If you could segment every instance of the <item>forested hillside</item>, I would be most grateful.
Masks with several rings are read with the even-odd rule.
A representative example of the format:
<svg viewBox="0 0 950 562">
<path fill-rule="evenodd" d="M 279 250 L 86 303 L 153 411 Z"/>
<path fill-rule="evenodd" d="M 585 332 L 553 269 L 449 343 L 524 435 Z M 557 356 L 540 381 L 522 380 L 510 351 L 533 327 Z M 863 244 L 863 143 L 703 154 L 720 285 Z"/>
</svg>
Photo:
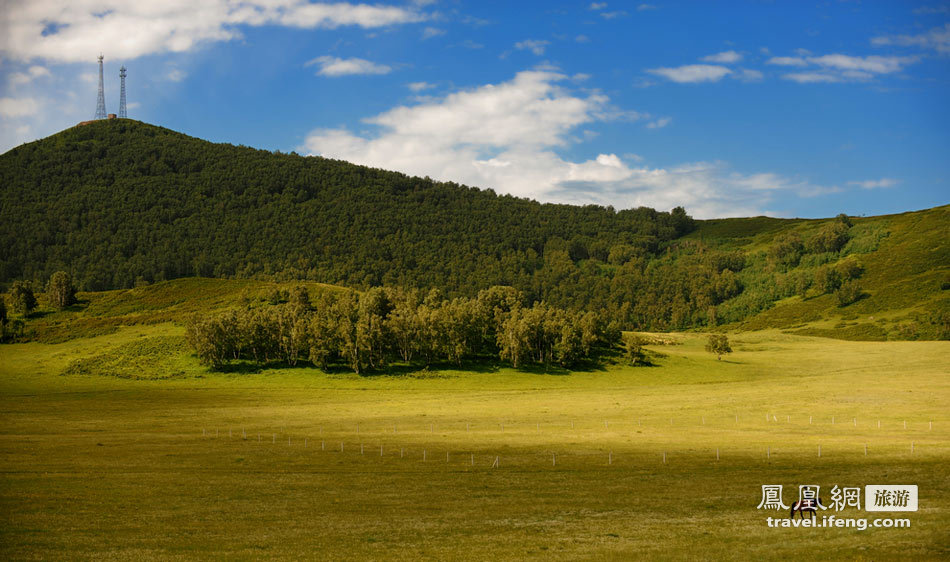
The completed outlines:
<svg viewBox="0 0 950 562">
<path fill-rule="evenodd" d="M 663 213 L 647 208 L 624 210 L 594 206 L 552 205 L 317 157 L 304 157 L 212 143 L 134 120 L 109 120 L 76 127 L 0 155 L 0 285 L 27 279 L 40 291 L 55 271 L 68 271 L 81 291 L 117 289 L 191 276 L 316 281 L 363 289 L 376 286 L 437 289 L 447 297 L 473 297 L 490 286 L 509 285 L 521 291 L 529 303 L 541 301 L 568 310 L 598 310 L 630 329 L 663 330 L 713 326 L 744 321 L 791 298 L 816 303 L 819 309 L 848 307 L 875 295 L 861 277 L 873 270 L 891 231 L 882 218 L 805 221 L 758 218 L 727 221 L 693 221 L 682 208 Z M 938 311 L 947 307 L 941 284 L 946 276 L 946 247 L 924 238 L 907 251 L 930 253 L 909 275 L 934 274 L 901 309 L 906 312 L 935 298 Z M 927 227 L 938 232 L 948 223 L 945 210 L 933 210 Z M 923 320 L 925 337 L 933 337 L 940 318 Z"/>
</svg>

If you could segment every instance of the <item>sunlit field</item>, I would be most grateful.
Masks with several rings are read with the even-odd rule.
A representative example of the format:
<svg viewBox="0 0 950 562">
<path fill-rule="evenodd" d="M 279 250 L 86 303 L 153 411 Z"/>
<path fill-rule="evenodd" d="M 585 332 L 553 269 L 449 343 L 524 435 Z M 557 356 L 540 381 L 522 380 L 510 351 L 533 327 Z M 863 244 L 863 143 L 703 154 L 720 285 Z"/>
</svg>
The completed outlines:
<svg viewBox="0 0 950 562">
<path fill-rule="evenodd" d="M 704 350 L 702 334 L 671 335 L 676 345 L 651 346 L 655 367 L 610 366 L 588 372 L 522 372 L 486 365 L 470 371 L 434 370 L 384 375 L 324 374 L 312 368 L 210 373 L 185 350 L 157 366 L 171 377 L 135 380 L 97 374 L 94 360 L 84 374 L 75 368 L 77 358 L 109 357 L 110 351 L 180 335 L 182 328 L 163 324 L 120 328 L 116 333 L 57 344 L 26 343 L 0 347 L 0 507 L 3 558 L 13 559 L 112 558 L 135 559 L 191 557 L 381 559 L 627 559 L 649 555 L 673 558 L 841 558 L 946 558 L 950 520 L 948 342 L 850 342 L 788 335 L 775 331 L 730 334 L 734 352 L 720 360 Z M 783 484 L 785 505 L 797 499 L 798 485 L 819 484 L 825 499 L 834 485 L 918 484 L 921 510 L 909 514 L 825 511 L 843 517 L 907 517 L 911 528 L 768 528 L 765 517 L 788 517 L 788 512 L 758 510 L 764 484 Z"/>
</svg>

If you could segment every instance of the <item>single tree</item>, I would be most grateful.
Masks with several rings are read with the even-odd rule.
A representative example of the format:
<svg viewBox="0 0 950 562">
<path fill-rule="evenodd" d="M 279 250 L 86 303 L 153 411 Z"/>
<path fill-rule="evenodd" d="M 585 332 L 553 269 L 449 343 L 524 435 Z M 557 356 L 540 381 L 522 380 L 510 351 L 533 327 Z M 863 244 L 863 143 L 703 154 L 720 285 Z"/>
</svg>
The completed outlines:
<svg viewBox="0 0 950 562">
<path fill-rule="evenodd" d="M 708 351 L 717 355 L 717 360 L 721 360 L 722 355 L 732 352 L 727 336 L 723 334 L 710 334 L 705 349 Z"/>
<path fill-rule="evenodd" d="M 52 305 L 59 309 L 63 309 L 72 304 L 76 303 L 76 290 L 73 284 L 71 276 L 67 273 L 62 271 L 58 271 L 51 276 L 47 286 L 47 295 Z"/>
<path fill-rule="evenodd" d="M 31 287 L 28 283 L 21 281 L 15 281 L 10 290 L 10 302 L 13 312 L 24 315 L 28 315 L 37 307 L 37 301 Z"/>
<path fill-rule="evenodd" d="M 643 347 L 647 342 L 644 338 L 636 334 L 627 333 L 623 335 L 624 357 L 630 365 L 636 366 L 646 364 L 646 354 Z"/>
</svg>

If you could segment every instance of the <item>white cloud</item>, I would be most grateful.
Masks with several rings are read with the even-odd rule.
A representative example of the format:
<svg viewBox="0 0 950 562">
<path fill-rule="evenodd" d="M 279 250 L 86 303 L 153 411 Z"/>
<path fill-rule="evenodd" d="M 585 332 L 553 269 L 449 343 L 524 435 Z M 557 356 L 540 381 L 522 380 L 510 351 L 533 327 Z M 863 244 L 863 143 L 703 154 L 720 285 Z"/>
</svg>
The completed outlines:
<svg viewBox="0 0 950 562">
<path fill-rule="evenodd" d="M 891 56 L 887 57 L 879 56 L 858 57 L 839 54 L 831 54 L 817 57 L 808 57 L 808 62 L 824 67 L 842 70 L 851 70 L 882 74 L 897 72 L 904 66 L 918 61 L 918 57 L 901 57 Z"/>
<path fill-rule="evenodd" d="M 672 122 L 672 118 L 668 117 L 663 117 L 665 118 L 660 118 L 647 124 L 647 128 L 652 129 L 657 129 L 665 127 Z"/>
<path fill-rule="evenodd" d="M 899 184 L 899 180 L 891 178 L 882 178 L 878 180 L 852 181 L 848 182 L 849 185 L 857 186 L 863 189 L 867 189 L 888 188 L 893 187 Z"/>
<path fill-rule="evenodd" d="M 889 74 L 902 70 L 904 66 L 917 62 L 920 57 L 912 56 L 901 57 L 895 56 L 878 56 L 874 55 L 865 57 L 836 54 L 830 54 L 821 56 L 775 57 L 768 60 L 768 64 L 784 66 L 793 66 L 801 68 L 812 67 L 808 70 L 786 74 L 782 78 L 800 83 L 834 83 L 870 80 L 876 75 Z"/>
<path fill-rule="evenodd" d="M 389 66 L 375 63 L 364 59 L 356 58 L 343 59 L 331 56 L 321 56 L 307 62 L 304 66 L 319 65 L 318 75 L 333 77 L 348 75 L 377 75 L 388 74 L 393 69 Z"/>
<path fill-rule="evenodd" d="M 935 50 L 937 52 L 945 55 L 950 54 L 950 23 L 946 23 L 943 27 L 934 28 L 925 33 L 914 35 L 901 35 L 881 36 L 872 38 L 871 43 L 876 46 L 896 45 L 899 46 L 911 46 Z"/>
<path fill-rule="evenodd" d="M 732 73 L 731 70 L 725 67 L 714 65 L 686 65 L 681 67 L 648 69 L 647 72 L 664 77 L 672 81 L 679 83 L 714 82 Z"/>
<path fill-rule="evenodd" d="M 439 36 L 446 34 L 446 31 L 442 29 L 431 27 L 425 27 L 422 34 L 422 39 L 424 40 Z"/>
<path fill-rule="evenodd" d="M 306 0 L 213 0 L 196 2 L 192 0 L 141 0 L 134 2 L 123 0 L 12 0 L 5 2 L 1 14 L 4 40 L 0 45 L 2 57 L 23 61 L 39 59 L 61 62 L 94 61 L 100 50 L 107 51 L 110 58 L 127 60 L 155 53 L 188 51 L 203 42 L 230 40 L 241 36 L 239 27 L 273 25 L 310 29 L 349 26 L 372 28 L 423 21 L 428 17 L 414 9 L 392 6 L 342 3 L 312 3 Z"/>
<path fill-rule="evenodd" d="M 744 82 L 755 82 L 763 80 L 764 74 L 760 71 L 752 69 L 741 68 L 738 73 L 734 75 L 734 77 Z"/>
<path fill-rule="evenodd" d="M 575 41 L 579 43 L 586 43 L 590 42 L 590 38 L 586 35 L 582 34 L 575 37 Z"/>
<path fill-rule="evenodd" d="M 644 4 L 637 5 L 637 10 L 639 11 L 643 11 L 656 10 L 657 6 L 649 4 Z"/>
<path fill-rule="evenodd" d="M 518 73 L 511 81 L 460 91 L 412 105 L 398 106 L 363 121 L 376 128 L 375 133 L 355 133 L 347 129 L 316 129 L 308 135 L 300 151 L 416 175 L 457 182 L 544 201 L 583 204 L 593 203 L 624 208 L 644 205 L 667 209 L 683 204 L 697 217 L 756 215 L 763 213 L 772 197 L 781 190 L 805 196 L 817 194 L 822 188 L 772 174 L 743 174 L 731 171 L 726 164 L 701 162 L 666 168 L 649 168 L 636 163 L 640 157 L 606 152 L 579 159 L 564 158 L 557 152 L 590 139 L 588 124 L 635 113 L 611 111 L 608 98 L 598 94 L 580 95 L 563 87 L 569 77 L 553 71 L 532 70 Z"/>
<path fill-rule="evenodd" d="M 179 69 L 175 68 L 170 70 L 166 75 L 167 79 L 172 82 L 180 82 L 186 78 L 187 74 L 183 71 Z"/>
<path fill-rule="evenodd" d="M 39 111 L 39 105 L 34 98 L 18 98 L 2 97 L 0 100 L 0 117 L 5 118 L 19 118 L 33 116 Z"/>
<path fill-rule="evenodd" d="M 700 60 L 707 62 L 726 64 L 738 62 L 743 59 L 743 55 L 733 50 L 730 50 L 703 57 Z"/>
<path fill-rule="evenodd" d="M 601 11 L 600 16 L 608 20 L 614 19 L 619 17 L 626 16 L 628 12 L 620 10 L 622 11 L 602 12 Z"/>
<path fill-rule="evenodd" d="M 37 65 L 33 65 L 23 72 L 16 72 L 10 75 L 9 79 L 10 85 L 17 86 L 27 84 L 40 77 L 47 77 L 51 76 L 50 71 L 45 67 Z"/>
<path fill-rule="evenodd" d="M 790 73 L 783 76 L 785 79 L 800 83 L 836 83 L 844 81 L 844 79 L 838 75 L 821 72 L 803 72 L 799 73 Z"/>
<path fill-rule="evenodd" d="M 465 48 L 474 50 L 481 49 L 485 47 L 485 45 L 474 41 L 470 39 L 465 39 L 460 43 L 456 45 Z"/>
<path fill-rule="evenodd" d="M 608 4 L 605 2 L 594 2 L 590 4 L 589 9 L 592 10 L 602 10 L 606 8 Z"/>
<path fill-rule="evenodd" d="M 422 81 L 418 82 L 409 83 L 407 86 L 412 92 L 418 92 L 436 87 L 432 84 L 427 82 Z"/>
<path fill-rule="evenodd" d="M 914 9 L 913 12 L 915 14 L 922 15 L 945 14 L 950 14 L 950 6 L 924 6 Z"/>
<path fill-rule="evenodd" d="M 767 62 L 767 64 L 786 66 L 807 66 L 808 62 L 804 59 L 800 57 L 771 57 Z"/>
<path fill-rule="evenodd" d="M 534 54 L 539 56 L 543 55 L 546 48 L 550 43 L 548 40 L 526 40 L 515 43 L 514 47 L 519 50 L 529 50 Z"/>
</svg>

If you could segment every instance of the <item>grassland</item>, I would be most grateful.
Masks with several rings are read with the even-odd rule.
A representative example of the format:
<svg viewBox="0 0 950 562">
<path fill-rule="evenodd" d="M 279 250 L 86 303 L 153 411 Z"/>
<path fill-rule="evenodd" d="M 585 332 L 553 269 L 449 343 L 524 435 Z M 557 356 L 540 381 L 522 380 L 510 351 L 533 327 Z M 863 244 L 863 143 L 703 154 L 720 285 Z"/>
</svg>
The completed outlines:
<svg viewBox="0 0 950 562">
<path fill-rule="evenodd" d="M 854 217 L 849 241 L 839 254 L 808 255 L 790 273 L 811 276 L 819 266 L 849 256 L 858 261 L 864 270 L 857 282 L 863 290 L 863 299 L 842 308 L 833 294 L 818 294 L 813 289 L 805 297 L 797 296 L 784 299 L 760 313 L 726 327 L 730 330 L 758 330 L 780 328 L 791 333 L 852 340 L 875 341 L 921 339 L 938 339 L 930 325 L 938 315 L 946 316 L 950 310 L 950 247 L 946 234 L 950 218 L 950 205 L 921 211 L 874 217 Z M 805 240 L 830 220 L 790 220 L 757 217 L 700 221 L 698 229 L 685 238 L 700 240 L 716 248 L 743 251 L 750 263 L 740 276 L 744 283 L 754 285 L 768 270 L 764 252 L 781 236 L 795 233 Z M 769 278 L 765 286 L 773 286 L 777 281 Z"/>
<path fill-rule="evenodd" d="M 118 292 L 95 304 L 126 318 L 109 333 L 52 344 L 36 342 L 0 346 L 0 548 L 5 559 L 187 559 L 191 558 L 474 559 L 788 558 L 935 559 L 950 557 L 950 498 L 949 342 L 855 342 L 791 335 L 772 329 L 732 335 L 734 353 L 719 361 L 704 351 L 701 334 L 673 334 L 679 345 L 652 346 L 657 367 L 613 367 L 564 375 L 516 371 L 487 364 L 471 371 L 436 370 L 390 375 L 323 374 L 308 368 L 210 374 L 187 353 L 162 344 L 181 335 L 181 327 L 155 319 L 131 321 L 146 312 L 123 310 Z M 783 484 L 785 504 L 795 499 L 799 484 L 820 484 L 825 498 L 832 485 L 919 484 L 921 500 L 910 529 L 778 529 L 766 527 L 766 513 L 757 509 L 763 484 Z M 874 515 L 846 510 L 841 516 Z"/>
</svg>

